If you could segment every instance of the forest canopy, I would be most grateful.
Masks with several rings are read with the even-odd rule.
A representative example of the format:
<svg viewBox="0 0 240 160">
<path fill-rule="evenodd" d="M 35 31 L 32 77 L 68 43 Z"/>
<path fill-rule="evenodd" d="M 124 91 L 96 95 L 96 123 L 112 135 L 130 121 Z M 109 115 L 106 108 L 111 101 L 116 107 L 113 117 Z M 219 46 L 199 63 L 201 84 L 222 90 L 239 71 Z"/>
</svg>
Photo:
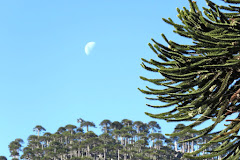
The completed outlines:
<svg viewBox="0 0 240 160">
<path fill-rule="evenodd" d="M 160 125 L 155 121 L 151 121 L 147 123 L 140 121 L 134 121 L 127 119 L 123 119 L 121 122 L 117 121 L 112 122 L 107 119 L 103 120 L 99 125 L 102 130 L 102 134 L 98 135 L 92 131 L 90 131 L 90 127 L 96 127 L 95 122 L 86 121 L 80 118 L 76 121 L 81 124 L 78 126 L 70 124 L 58 128 L 58 130 L 54 133 L 47 132 L 45 128 L 40 125 L 35 126 L 33 129 L 34 134 L 28 137 L 26 145 L 23 146 L 24 142 L 21 138 L 16 139 L 9 144 L 9 149 L 13 160 L 23 159 L 36 160 L 65 160 L 69 159 L 73 160 L 94 159 L 98 160 L 123 159 L 162 160 L 166 159 L 179 160 L 183 153 L 194 149 L 190 147 L 196 144 L 177 144 L 177 139 L 182 139 L 186 137 L 170 137 L 168 138 L 162 134 Z M 0 160 L 4 160 L 3 155 Z"/>
</svg>

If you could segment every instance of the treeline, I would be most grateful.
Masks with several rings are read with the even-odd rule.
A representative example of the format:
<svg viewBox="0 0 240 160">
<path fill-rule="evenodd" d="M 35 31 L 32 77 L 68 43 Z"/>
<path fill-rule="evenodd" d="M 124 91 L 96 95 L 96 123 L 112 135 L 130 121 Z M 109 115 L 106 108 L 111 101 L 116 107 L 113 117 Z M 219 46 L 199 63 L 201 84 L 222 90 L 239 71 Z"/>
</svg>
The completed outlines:
<svg viewBox="0 0 240 160">
<path fill-rule="evenodd" d="M 109 120 L 103 120 L 100 124 L 103 133 L 99 136 L 92 131 L 88 131 L 90 127 L 97 127 L 93 122 L 83 120 L 81 118 L 76 121 L 80 123 L 79 127 L 69 124 L 63 127 L 59 127 L 55 133 L 47 133 L 45 128 L 39 125 L 36 126 L 33 130 L 37 135 L 30 135 L 27 140 L 28 142 L 26 147 L 23 147 L 23 139 L 17 138 L 8 145 L 12 159 L 13 160 L 25 159 L 30 160 L 121 160 L 119 159 L 128 160 L 179 160 L 184 152 L 193 152 L 196 148 L 207 140 L 207 137 L 205 140 L 197 142 L 193 141 L 191 142 L 177 143 L 177 141 L 186 139 L 190 136 L 197 136 L 195 135 L 190 135 L 186 134 L 181 136 L 166 138 L 161 132 L 161 128 L 156 121 L 150 121 L 149 123 L 145 123 L 138 121 L 133 122 L 132 120 L 124 119 L 121 122 L 117 121 L 112 122 Z M 181 124 L 177 125 L 174 132 L 178 132 L 180 128 L 185 125 Z M 6 157 L 0 156 L 0 160 L 6 160 Z M 208 150 L 204 150 L 202 154 L 207 154 Z"/>
</svg>

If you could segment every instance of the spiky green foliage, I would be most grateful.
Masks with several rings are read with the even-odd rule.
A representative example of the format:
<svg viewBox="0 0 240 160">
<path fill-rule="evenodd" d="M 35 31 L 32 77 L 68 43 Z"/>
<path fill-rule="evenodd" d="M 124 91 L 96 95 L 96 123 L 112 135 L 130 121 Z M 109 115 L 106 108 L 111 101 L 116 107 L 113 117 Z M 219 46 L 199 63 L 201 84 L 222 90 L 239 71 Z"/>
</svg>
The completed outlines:
<svg viewBox="0 0 240 160">
<path fill-rule="evenodd" d="M 240 76 L 240 57 L 239 53 L 240 47 L 240 7 L 231 5 L 225 6 L 218 5 L 209 0 L 206 0 L 208 8 L 203 8 L 203 12 L 200 11 L 195 1 L 189 0 L 190 9 L 186 9 L 185 7 L 181 10 L 177 8 L 178 13 L 177 17 L 181 20 L 182 24 L 175 24 L 171 18 L 162 19 L 175 28 L 174 32 L 181 36 L 192 39 L 194 44 L 189 45 L 179 44 L 167 39 L 163 33 L 162 36 L 169 46 L 166 46 L 157 42 L 153 39 L 154 44 L 149 44 L 149 47 L 154 51 L 160 60 L 149 60 L 143 59 L 142 67 L 149 71 L 160 73 L 164 77 L 161 79 L 151 79 L 144 77 L 140 77 L 141 79 L 152 83 L 162 88 L 154 89 L 147 86 L 147 90 L 139 89 L 143 93 L 149 95 L 155 95 L 156 98 L 149 97 L 146 99 L 164 102 L 164 104 L 158 106 L 147 104 L 148 106 L 156 108 L 164 108 L 169 107 L 169 111 L 163 113 L 157 114 L 145 113 L 153 118 L 162 119 L 169 121 L 192 121 L 192 123 L 182 128 L 180 132 L 171 134 L 171 136 L 179 135 L 194 131 L 200 135 L 188 140 L 191 141 L 210 134 L 214 135 L 214 138 L 204 145 L 198 150 L 191 153 L 186 153 L 184 156 L 188 158 L 199 159 L 211 158 L 220 155 L 226 155 L 225 159 L 233 159 L 239 156 L 240 152 L 239 148 L 240 144 L 239 136 L 237 134 L 240 128 L 240 115 L 238 114 L 235 120 L 229 120 L 232 122 L 226 128 L 219 132 L 211 133 L 217 124 L 227 119 L 228 116 L 239 111 L 239 88 L 240 82 L 238 79 Z M 220 141 L 221 146 L 215 147 L 210 154 L 197 156 L 200 152 Z M 211 119 L 212 120 L 206 128 L 199 130 L 192 129 Z M 226 4 L 231 3 L 239 4 L 240 0 L 225 0 Z M 150 63 L 150 66 L 145 65 Z"/>
</svg>

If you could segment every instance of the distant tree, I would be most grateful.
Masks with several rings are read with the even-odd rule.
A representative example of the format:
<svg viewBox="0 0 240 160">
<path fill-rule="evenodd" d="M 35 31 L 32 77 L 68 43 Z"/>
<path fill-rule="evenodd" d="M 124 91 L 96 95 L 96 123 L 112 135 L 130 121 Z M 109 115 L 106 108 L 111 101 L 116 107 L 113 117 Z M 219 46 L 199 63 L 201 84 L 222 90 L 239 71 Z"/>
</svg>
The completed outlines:
<svg viewBox="0 0 240 160">
<path fill-rule="evenodd" d="M 111 121 L 106 119 L 104 120 L 100 123 L 100 127 L 101 126 L 103 131 L 106 133 L 108 133 L 109 130 L 111 125 Z"/>
<path fill-rule="evenodd" d="M 140 126 L 139 131 L 140 132 L 150 133 L 149 132 L 149 125 L 146 123 L 142 123 L 144 124 Z"/>
<path fill-rule="evenodd" d="M 153 129 L 151 131 L 152 134 L 154 130 L 156 133 L 157 130 L 155 129 L 159 129 L 160 131 L 161 128 L 157 122 L 155 121 L 150 121 L 148 124 L 149 128 Z"/>
<path fill-rule="evenodd" d="M 88 131 L 89 127 L 95 127 L 96 128 L 95 124 L 93 122 L 87 121 L 85 121 L 81 123 L 81 127 L 86 127 L 87 129 L 87 133 L 89 130 Z"/>
<path fill-rule="evenodd" d="M 101 144 L 97 144 L 100 143 L 95 141 L 94 146 L 91 150 L 91 152 L 94 156 L 94 158 L 93 156 L 94 160 L 97 158 L 95 157 L 99 157 L 99 159 L 103 159 L 102 153 L 104 152 L 102 146 L 101 148 Z"/>
<path fill-rule="evenodd" d="M 116 129 L 112 131 L 112 135 L 116 138 L 115 139 L 116 144 L 118 142 L 118 138 L 121 134 L 121 131 L 117 129 Z"/>
<path fill-rule="evenodd" d="M 117 144 L 114 145 L 114 149 L 118 152 L 116 152 L 117 156 L 117 160 L 120 160 L 121 155 L 120 157 L 120 151 L 123 147 L 123 146 L 117 143 Z"/>
<path fill-rule="evenodd" d="M 88 133 L 87 131 L 84 135 L 85 141 L 83 143 L 85 144 L 87 152 L 86 153 L 87 156 L 90 157 L 90 146 L 92 145 L 92 141 L 93 139 L 92 138 L 98 137 L 94 132 L 90 131 Z"/>
<path fill-rule="evenodd" d="M 106 160 L 107 149 L 107 145 L 113 142 L 113 138 L 107 133 L 104 133 L 99 136 L 100 141 L 101 139 L 103 143 L 103 148 L 102 146 L 104 153 L 104 158 L 103 156 L 104 160 Z"/>
<path fill-rule="evenodd" d="M 8 147 L 9 147 L 10 153 L 11 155 L 10 156 L 14 158 L 12 159 L 18 159 L 20 154 L 18 153 L 22 150 L 21 149 L 23 141 L 23 140 L 19 138 L 15 140 L 10 143 Z"/>
<path fill-rule="evenodd" d="M 75 128 L 78 128 L 74 125 L 69 124 L 64 127 L 69 131 L 70 131 L 71 135 L 73 134 Z"/>
<path fill-rule="evenodd" d="M 66 129 L 65 127 L 59 127 L 57 131 L 60 135 L 62 133 L 67 130 Z"/>
<path fill-rule="evenodd" d="M 31 149 L 32 147 L 32 150 L 36 150 L 35 149 L 40 147 L 41 145 L 39 139 L 36 135 L 30 135 L 28 138 L 28 145 Z"/>
<path fill-rule="evenodd" d="M 47 132 L 45 132 L 43 136 L 44 136 L 46 142 L 46 146 L 49 146 L 49 143 L 51 139 L 51 133 Z"/>
<path fill-rule="evenodd" d="M 21 138 L 17 138 L 16 140 L 15 138 L 15 141 L 21 144 L 25 143 L 24 142 Z"/>
<path fill-rule="evenodd" d="M 78 120 L 77 118 L 77 123 L 80 123 L 80 128 L 83 126 L 81 124 L 86 121 L 81 118 L 79 118 Z"/>
<path fill-rule="evenodd" d="M 121 121 L 124 126 L 128 126 L 132 125 L 133 121 L 132 120 L 124 119 Z"/>
<path fill-rule="evenodd" d="M 111 128 L 115 130 L 116 129 L 120 130 L 123 126 L 122 123 L 118 122 L 119 121 L 114 121 L 113 123 L 112 121 Z"/>
<path fill-rule="evenodd" d="M 140 128 L 143 124 L 144 126 L 144 123 L 140 121 L 135 121 L 133 124 L 133 126 L 137 128 L 137 133 L 139 133 Z"/>
<path fill-rule="evenodd" d="M 84 133 L 84 130 L 80 127 L 75 130 L 78 132 Z"/>
<path fill-rule="evenodd" d="M 46 131 L 46 129 L 40 125 L 38 125 L 34 127 L 33 130 L 33 131 L 37 132 L 38 136 L 39 139 L 40 133 L 40 132 L 45 131 Z"/>
<path fill-rule="evenodd" d="M 64 136 L 65 145 L 68 145 L 70 141 L 71 132 L 70 131 L 66 131 L 61 134 Z"/>
</svg>

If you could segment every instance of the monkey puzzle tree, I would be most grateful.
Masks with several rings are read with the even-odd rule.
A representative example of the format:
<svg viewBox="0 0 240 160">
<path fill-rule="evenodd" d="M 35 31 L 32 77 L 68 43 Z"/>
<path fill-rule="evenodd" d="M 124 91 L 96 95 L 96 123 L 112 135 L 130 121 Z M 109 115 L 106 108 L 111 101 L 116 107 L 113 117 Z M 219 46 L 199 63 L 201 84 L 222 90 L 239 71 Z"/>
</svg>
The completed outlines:
<svg viewBox="0 0 240 160">
<path fill-rule="evenodd" d="M 145 113 L 151 117 L 166 120 L 169 122 L 192 121 L 192 123 L 182 128 L 181 131 L 170 135 L 175 136 L 187 133 L 191 133 L 192 129 L 209 120 L 209 126 L 199 130 L 194 130 L 199 135 L 184 141 L 193 141 L 211 133 L 217 124 L 225 120 L 234 113 L 239 111 L 240 78 L 240 57 L 239 53 L 240 47 L 240 7 L 232 5 L 240 4 L 240 0 L 224 0 L 226 4 L 233 4 L 226 6 L 218 5 L 209 0 L 205 0 L 209 8 L 203 8 L 203 13 L 199 10 L 195 1 L 189 0 L 190 8 L 189 10 L 184 7 L 183 10 L 177 9 L 178 13 L 178 17 L 182 22 L 182 24 L 175 24 L 171 18 L 162 19 L 175 28 L 174 32 L 181 36 L 192 39 L 193 43 L 190 45 L 179 44 L 167 39 L 163 33 L 162 36 L 168 45 L 166 46 L 157 42 L 153 39 L 154 44 L 149 44 L 150 48 L 155 52 L 159 60 L 149 60 L 143 59 L 142 67 L 149 71 L 160 73 L 164 77 L 161 79 L 151 79 L 144 77 L 140 77 L 141 79 L 152 83 L 158 86 L 164 87 L 164 89 L 157 89 L 146 87 L 148 90 L 138 89 L 142 92 L 149 95 L 154 95 L 157 97 L 149 97 L 146 99 L 160 101 L 165 103 L 162 105 L 153 105 L 147 104 L 149 107 L 158 108 L 170 107 L 168 112 L 157 114 Z M 223 130 L 212 133 L 214 137 L 199 149 L 193 152 L 184 154 L 186 158 L 201 159 L 215 157 L 219 155 L 226 155 L 224 159 L 238 159 L 240 155 L 240 141 L 238 133 L 240 126 L 240 114 L 238 114 L 235 119 L 228 119 L 231 122 Z M 210 154 L 198 156 L 200 152 L 213 145 L 220 142 L 222 144 L 214 148 Z M 151 65 L 147 67 L 146 63 Z"/>
<path fill-rule="evenodd" d="M 116 129 L 120 130 L 123 126 L 123 124 L 117 121 L 115 121 L 111 123 L 111 128 L 115 130 Z"/>
<path fill-rule="evenodd" d="M 124 126 L 128 126 L 132 125 L 133 121 L 132 123 L 132 120 L 126 119 L 124 119 L 121 121 Z"/>
<path fill-rule="evenodd" d="M 137 129 L 137 133 L 139 133 L 139 130 L 141 129 L 139 129 L 144 123 L 140 121 L 135 121 L 133 124 L 133 126 Z"/>
<path fill-rule="evenodd" d="M 77 126 L 69 124 L 64 127 L 69 131 L 70 131 L 71 135 L 73 134 L 75 128 L 76 130 Z"/>
<path fill-rule="evenodd" d="M 18 159 L 20 154 L 19 153 L 21 150 L 22 145 L 23 141 L 22 139 L 18 138 L 13 141 L 8 145 L 11 155 L 10 156 L 14 158 L 12 159 Z"/>
<path fill-rule="evenodd" d="M 109 130 L 111 125 L 111 121 L 107 119 L 104 119 L 100 124 L 101 128 L 102 126 L 102 131 L 103 129 L 105 133 L 108 133 Z"/>
<path fill-rule="evenodd" d="M 88 128 L 87 129 L 87 133 L 89 131 L 89 127 L 92 127 L 96 128 L 95 124 L 93 122 L 87 121 L 83 121 L 81 124 L 81 128 L 84 127 Z"/>
<path fill-rule="evenodd" d="M 36 125 L 34 129 L 33 127 L 33 131 L 37 132 L 38 136 L 39 139 L 40 133 L 40 132 L 45 131 L 46 131 L 46 129 L 40 125 L 37 125 L 37 127 Z"/>
<path fill-rule="evenodd" d="M 77 123 L 80 123 L 80 128 L 82 128 L 81 123 L 85 122 L 86 121 L 81 118 L 79 118 L 78 120 L 77 118 Z"/>
<path fill-rule="evenodd" d="M 157 130 L 155 129 L 159 129 L 160 131 L 161 128 L 157 122 L 155 121 L 150 121 L 148 124 L 149 128 L 151 128 L 151 133 L 154 133 L 152 132 Z"/>
</svg>

